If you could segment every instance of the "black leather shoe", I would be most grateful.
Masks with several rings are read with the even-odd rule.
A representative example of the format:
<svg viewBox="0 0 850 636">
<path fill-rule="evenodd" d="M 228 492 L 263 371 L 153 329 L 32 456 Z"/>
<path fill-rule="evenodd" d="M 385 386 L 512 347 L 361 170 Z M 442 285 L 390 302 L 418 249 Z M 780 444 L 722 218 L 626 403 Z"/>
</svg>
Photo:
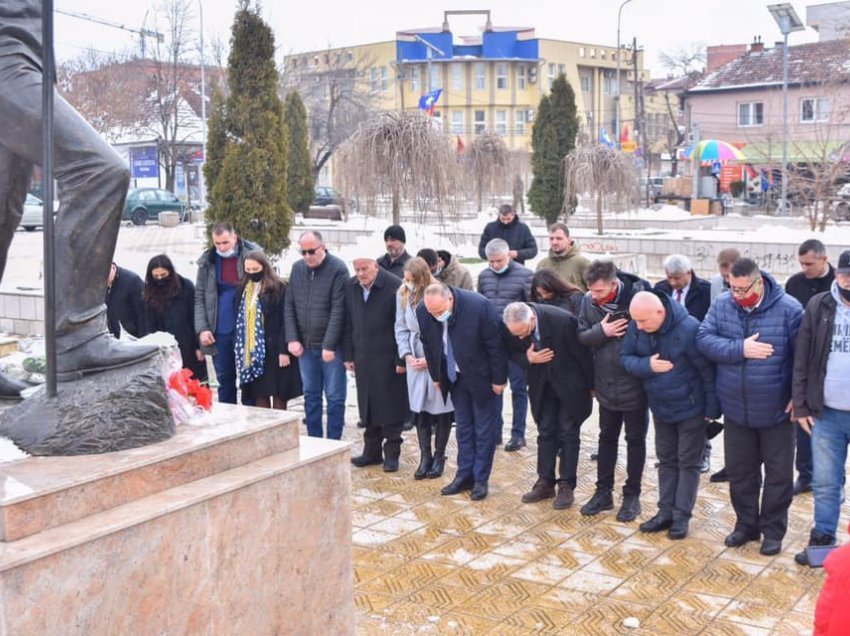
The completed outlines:
<svg viewBox="0 0 850 636">
<path fill-rule="evenodd" d="M 555 486 L 553 482 L 543 478 L 538 478 L 530 491 L 522 495 L 521 501 L 524 503 L 536 503 L 546 499 L 555 497 Z"/>
<path fill-rule="evenodd" d="M 641 507 L 639 497 L 635 495 L 624 495 L 623 502 L 616 516 L 617 521 L 622 522 L 630 522 L 636 519 L 641 514 Z"/>
<path fill-rule="evenodd" d="M 482 500 L 486 498 L 488 493 L 488 486 L 487 482 L 475 482 L 472 489 L 470 498 L 474 501 L 478 501 Z"/>
<path fill-rule="evenodd" d="M 365 451 L 362 455 L 355 457 L 351 457 L 351 464 L 357 467 L 364 467 L 372 465 L 378 465 L 383 463 L 383 459 L 380 455 L 374 456 L 367 454 Z"/>
<path fill-rule="evenodd" d="M 80 345 L 57 354 L 56 363 L 58 381 L 67 382 L 78 380 L 85 376 L 113 369 L 129 366 L 146 360 L 157 354 L 159 350 L 159 345 L 150 345 L 119 341 L 107 333 L 103 333 Z"/>
<path fill-rule="evenodd" d="M 672 540 L 681 540 L 687 537 L 689 526 L 689 519 L 675 519 L 667 532 L 668 538 Z"/>
<path fill-rule="evenodd" d="M 603 511 L 612 510 L 614 506 L 613 497 L 611 491 L 606 489 L 597 488 L 590 500 L 581 507 L 580 511 L 582 515 L 591 516 L 598 514 Z"/>
<path fill-rule="evenodd" d="M 762 556 L 773 556 L 779 554 L 782 548 L 782 539 L 774 539 L 764 538 L 759 551 Z"/>
<path fill-rule="evenodd" d="M 836 542 L 836 537 L 829 535 L 825 535 L 814 529 L 812 529 L 810 533 L 810 539 L 808 545 L 813 547 L 834 546 Z M 799 565 L 810 565 L 807 549 L 804 549 L 795 555 L 794 560 Z"/>
<path fill-rule="evenodd" d="M 521 448 L 526 446 L 526 441 L 524 437 L 516 437 L 512 436 L 509 441 L 504 447 L 505 452 L 512 452 L 517 451 Z"/>
<path fill-rule="evenodd" d="M 729 480 L 725 467 L 710 475 L 709 481 L 713 483 L 719 483 L 728 482 Z"/>
<path fill-rule="evenodd" d="M 728 547 L 740 547 L 751 541 L 757 541 L 760 537 L 760 533 L 738 529 L 736 529 L 724 539 L 724 544 Z"/>
<path fill-rule="evenodd" d="M 441 489 L 441 494 L 445 496 L 455 495 L 473 488 L 474 481 L 473 481 L 472 477 L 464 477 L 456 476 L 453 481 Z"/>
<path fill-rule="evenodd" d="M 673 523 L 672 518 L 663 516 L 660 512 L 649 520 L 640 524 L 639 529 L 641 532 L 648 533 L 656 533 L 670 528 Z"/>
<path fill-rule="evenodd" d="M 797 478 L 794 483 L 793 490 L 793 496 L 795 496 L 806 493 L 812 492 L 812 482 L 809 480 L 805 480 L 801 478 Z"/>
<path fill-rule="evenodd" d="M 21 391 L 27 388 L 27 385 L 15 379 L 9 378 L 2 374 L 0 374 L 0 400 L 9 401 L 17 401 L 21 400 Z"/>
</svg>

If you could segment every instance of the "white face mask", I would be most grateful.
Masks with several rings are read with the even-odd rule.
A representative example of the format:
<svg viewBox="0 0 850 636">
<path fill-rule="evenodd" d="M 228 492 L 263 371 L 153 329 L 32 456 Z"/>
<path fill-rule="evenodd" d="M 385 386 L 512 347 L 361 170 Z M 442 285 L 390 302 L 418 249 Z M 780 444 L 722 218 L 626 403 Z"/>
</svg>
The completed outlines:
<svg viewBox="0 0 850 636">
<path fill-rule="evenodd" d="M 405 281 L 407 282 L 404 282 L 404 285 L 409 292 L 413 292 L 415 291 L 415 287 L 414 283 Z"/>
<path fill-rule="evenodd" d="M 225 252 L 223 252 L 217 249 L 216 252 L 220 257 L 224 258 L 228 258 L 232 257 L 236 255 L 236 250 L 237 249 L 233 248 Z"/>
</svg>

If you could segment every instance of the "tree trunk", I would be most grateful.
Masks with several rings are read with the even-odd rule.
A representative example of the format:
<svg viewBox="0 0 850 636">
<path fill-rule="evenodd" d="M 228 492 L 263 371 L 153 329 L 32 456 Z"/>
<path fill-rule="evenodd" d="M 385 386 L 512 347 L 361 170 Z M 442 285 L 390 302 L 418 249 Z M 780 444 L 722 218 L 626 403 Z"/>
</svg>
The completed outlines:
<svg viewBox="0 0 850 636">
<path fill-rule="evenodd" d="M 820 219 L 818 229 L 821 233 L 825 232 L 826 227 L 830 214 L 831 206 L 825 203 L 824 202 L 820 215 Z"/>
<path fill-rule="evenodd" d="M 483 208 L 483 178 L 479 175 L 476 180 L 477 192 L 477 210 L 480 214 Z"/>
<path fill-rule="evenodd" d="M 393 189 L 392 198 L 392 221 L 394 225 L 399 225 L 401 221 L 400 216 L 400 207 L 401 197 L 399 188 L 396 185 Z"/>
<path fill-rule="evenodd" d="M 602 236 L 603 233 L 603 194 L 601 190 L 598 190 L 596 198 L 597 227 L 597 233 Z"/>
</svg>

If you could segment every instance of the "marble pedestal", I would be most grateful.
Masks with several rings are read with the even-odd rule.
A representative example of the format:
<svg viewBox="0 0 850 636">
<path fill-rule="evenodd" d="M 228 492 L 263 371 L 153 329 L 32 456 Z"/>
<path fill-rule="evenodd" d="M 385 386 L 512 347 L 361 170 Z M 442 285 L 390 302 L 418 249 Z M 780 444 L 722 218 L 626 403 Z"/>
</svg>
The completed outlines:
<svg viewBox="0 0 850 636">
<path fill-rule="evenodd" d="M 348 444 L 299 436 L 299 417 L 291 413 L 215 404 L 211 424 L 179 427 L 176 436 L 162 443 L 104 455 L 69 457 L 32 457 L 0 465 L 0 634 L 353 634 L 353 589 L 349 450 Z"/>
</svg>

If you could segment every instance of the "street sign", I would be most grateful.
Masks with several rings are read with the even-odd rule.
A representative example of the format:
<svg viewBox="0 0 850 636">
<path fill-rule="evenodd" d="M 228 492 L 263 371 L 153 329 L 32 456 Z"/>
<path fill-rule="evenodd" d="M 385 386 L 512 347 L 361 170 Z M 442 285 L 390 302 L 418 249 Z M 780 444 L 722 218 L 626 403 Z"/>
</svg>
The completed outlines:
<svg viewBox="0 0 850 636">
<path fill-rule="evenodd" d="M 131 175 L 133 179 L 148 178 L 157 178 L 159 175 L 159 167 L 158 154 L 156 146 L 130 148 L 130 153 Z"/>
</svg>

